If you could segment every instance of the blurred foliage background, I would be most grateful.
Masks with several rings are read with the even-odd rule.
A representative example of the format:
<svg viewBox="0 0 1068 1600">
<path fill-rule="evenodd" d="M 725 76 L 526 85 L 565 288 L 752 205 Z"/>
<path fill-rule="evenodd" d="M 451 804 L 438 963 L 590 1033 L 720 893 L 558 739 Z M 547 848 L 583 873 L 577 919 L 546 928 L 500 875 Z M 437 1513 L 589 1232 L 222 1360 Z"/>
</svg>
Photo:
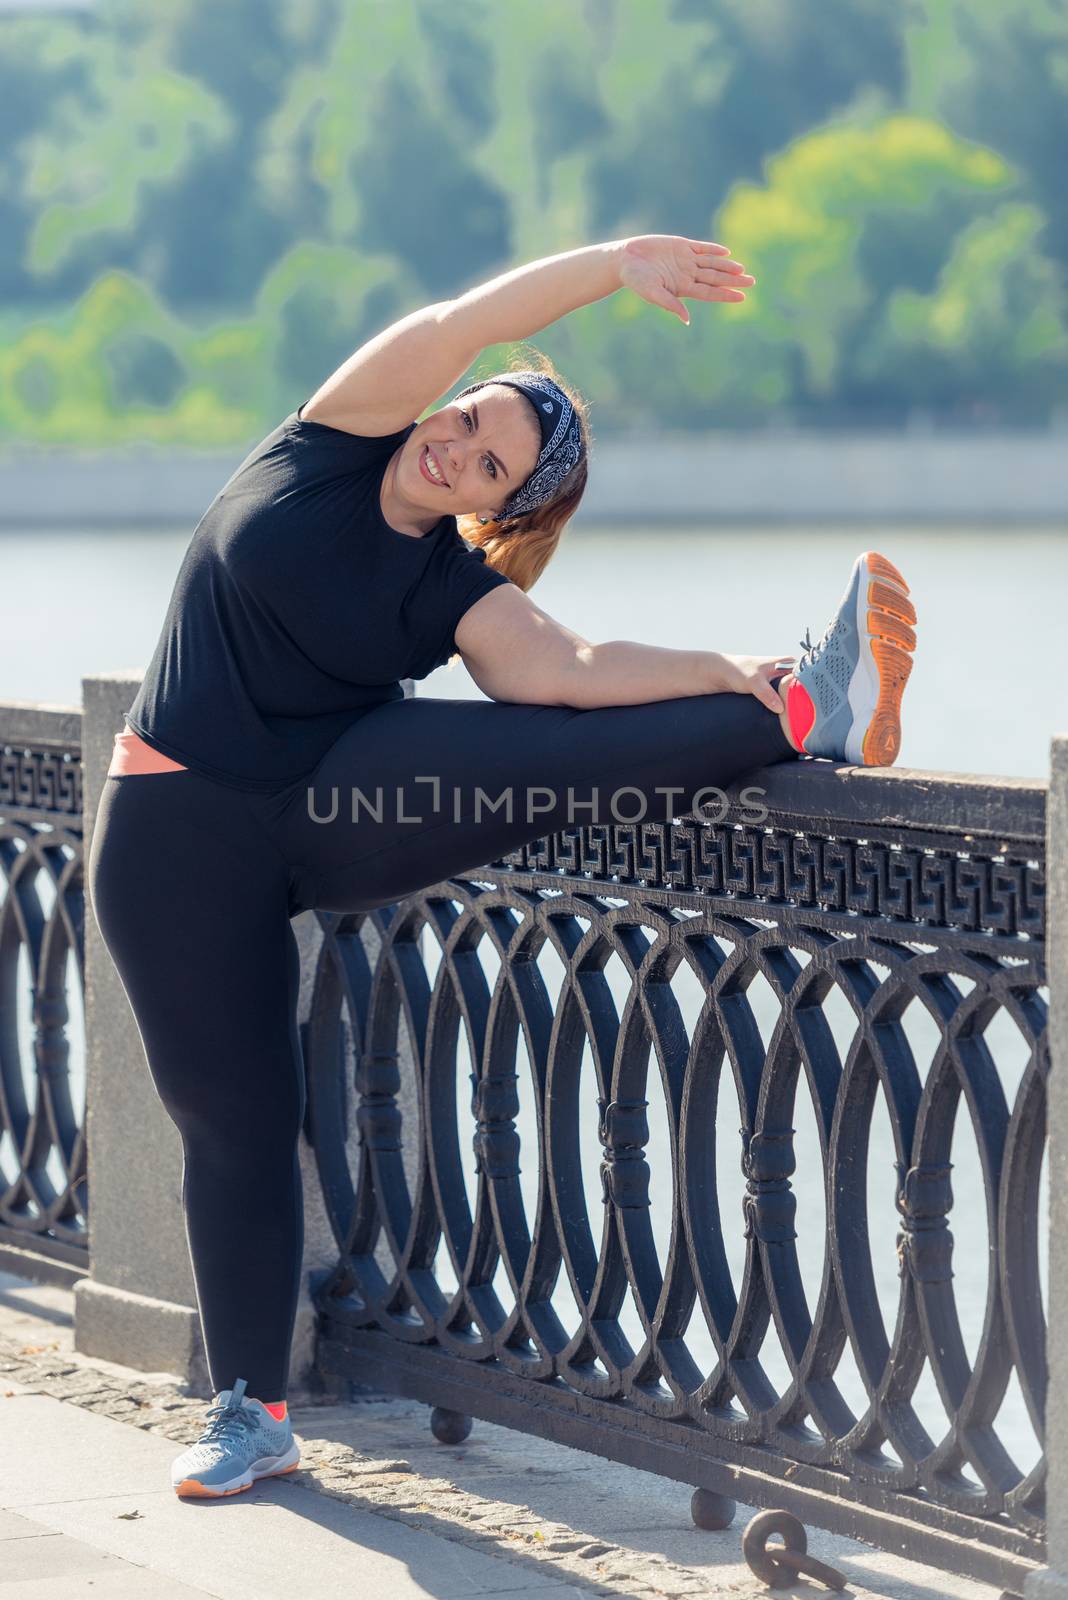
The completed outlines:
<svg viewBox="0 0 1068 1600">
<path fill-rule="evenodd" d="M 92 446 L 138 439 L 204 447 L 259 438 L 372 332 L 421 303 L 450 296 L 515 263 L 603 238 L 661 230 L 724 241 L 760 280 L 743 307 L 694 307 L 689 330 L 626 292 L 582 310 L 537 338 L 593 402 L 595 430 L 724 426 L 1031 427 L 1062 423 L 1068 359 L 1068 189 L 1068 6 L 1061 0 L 463 0 L 168 0 L 103 0 L 54 13 L 25 2 L 0 14 L 0 429 L 7 438 Z"/>
</svg>

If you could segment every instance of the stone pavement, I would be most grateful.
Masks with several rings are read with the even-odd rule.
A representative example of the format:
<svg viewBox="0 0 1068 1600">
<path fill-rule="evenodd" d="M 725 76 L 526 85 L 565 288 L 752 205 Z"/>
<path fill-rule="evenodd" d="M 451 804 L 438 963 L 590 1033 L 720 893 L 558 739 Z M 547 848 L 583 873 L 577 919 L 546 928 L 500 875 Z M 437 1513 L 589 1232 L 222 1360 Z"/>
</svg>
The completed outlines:
<svg viewBox="0 0 1068 1600">
<path fill-rule="evenodd" d="M 0 1276 L 0 1600 L 121 1600 L 213 1596 L 220 1600 L 380 1600 L 460 1600 L 461 1595 L 535 1600 L 591 1600 L 600 1596 L 749 1600 L 770 1595 L 740 1559 L 740 1534 L 749 1514 L 743 1507 L 732 1530 L 702 1533 L 691 1524 L 686 1487 L 480 1422 L 463 1446 L 445 1447 L 432 1440 L 426 1407 L 390 1399 L 293 1407 L 294 1424 L 302 1443 L 302 1470 L 221 1502 L 180 1502 L 167 1486 L 171 1455 L 198 1432 L 204 1408 L 166 1374 L 145 1375 L 73 1352 L 69 1293 Z M 810 1530 L 810 1550 L 847 1572 L 856 1600 L 993 1600 L 994 1590 L 891 1558 L 855 1541 Z M 828 1591 L 803 1583 L 774 1593 L 811 1599 Z"/>
</svg>

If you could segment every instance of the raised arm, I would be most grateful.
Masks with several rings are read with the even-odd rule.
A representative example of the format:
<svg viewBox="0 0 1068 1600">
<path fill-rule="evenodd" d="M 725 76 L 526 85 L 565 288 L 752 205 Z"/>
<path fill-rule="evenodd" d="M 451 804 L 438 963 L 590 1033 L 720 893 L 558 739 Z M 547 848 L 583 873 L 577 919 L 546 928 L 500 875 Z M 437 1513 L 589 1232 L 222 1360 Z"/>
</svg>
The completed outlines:
<svg viewBox="0 0 1068 1600">
<path fill-rule="evenodd" d="M 683 297 L 715 301 L 744 300 L 743 286 L 754 282 L 722 245 L 667 236 L 652 235 L 591 245 L 519 266 L 451 300 L 439 301 L 404 317 L 366 342 L 324 382 L 303 408 L 303 417 L 349 432 L 381 437 L 408 425 L 458 380 L 486 346 L 525 339 L 573 310 L 603 298 L 625 286 L 688 322 Z"/>
</svg>

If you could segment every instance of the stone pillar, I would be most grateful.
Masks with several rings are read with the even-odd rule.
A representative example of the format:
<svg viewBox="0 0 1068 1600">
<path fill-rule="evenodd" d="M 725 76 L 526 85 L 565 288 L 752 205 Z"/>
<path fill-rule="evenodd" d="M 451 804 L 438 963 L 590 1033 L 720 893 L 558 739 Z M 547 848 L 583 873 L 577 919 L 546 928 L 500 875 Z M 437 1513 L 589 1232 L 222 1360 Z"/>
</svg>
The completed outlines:
<svg viewBox="0 0 1068 1600">
<path fill-rule="evenodd" d="M 182 1157 L 179 1134 L 163 1108 L 150 1077 L 139 1032 L 120 979 L 100 935 L 85 894 L 85 987 L 88 1157 L 91 1200 L 91 1269 L 75 1288 L 75 1345 L 83 1352 L 143 1370 L 178 1373 L 196 1393 L 210 1393 L 180 1198 Z M 112 753 L 114 734 L 124 728 L 123 712 L 134 702 L 142 674 L 127 670 L 83 678 L 84 850 L 88 857 L 98 803 Z M 304 1268 L 290 1370 L 292 1394 L 320 1387 L 314 1371 L 315 1315 L 308 1288 L 310 1279 L 336 1262 L 336 1249 L 326 1218 L 313 1153 L 302 1135 L 300 1152 L 305 1204 Z M 301 951 L 302 975 L 298 1022 L 305 1023 L 322 934 L 314 911 L 292 920 Z M 414 694 L 414 684 L 404 680 L 405 695 Z"/>
<path fill-rule="evenodd" d="M 1051 770 L 1047 815 L 1048 927 L 1047 940 L 1050 999 L 1049 1155 L 1050 1233 L 1048 1337 L 1049 1381 L 1046 1424 L 1048 1547 L 1048 1567 L 1026 1580 L 1026 1600 L 1068 1600 L 1068 1335 L 1059 1331 L 1068 1328 L 1068 734 L 1055 736 L 1051 745 Z"/>
<path fill-rule="evenodd" d="M 91 1270 L 75 1289 L 75 1345 L 81 1351 L 145 1370 L 178 1372 L 199 1392 L 207 1392 L 208 1383 L 180 1202 L 181 1144 L 150 1079 L 139 1032 L 119 977 L 96 927 L 87 891 L 85 899 L 85 989 L 88 1153 L 91 1206 Z M 98 803 L 112 752 L 114 734 L 124 728 L 122 712 L 130 706 L 139 688 L 140 674 L 117 672 L 83 678 L 84 848 L 87 862 Z"/>
</svg>

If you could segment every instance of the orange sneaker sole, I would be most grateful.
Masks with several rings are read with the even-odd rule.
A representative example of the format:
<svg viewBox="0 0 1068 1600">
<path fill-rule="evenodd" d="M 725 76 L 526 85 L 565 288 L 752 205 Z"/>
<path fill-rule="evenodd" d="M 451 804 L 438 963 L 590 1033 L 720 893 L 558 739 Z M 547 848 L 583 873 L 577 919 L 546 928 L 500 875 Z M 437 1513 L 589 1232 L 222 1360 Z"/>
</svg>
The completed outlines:
<svg viewBox="0 0 1068 1600">
<path fill-rule="evenodd" d="M 194 1479 L 186 1479 L 175 1487 L 175 1492 L 179 1497 L 198 1498 L 222 1498 L 234 1496 L 248 1491 L 257 1483 L 274 1476 L 281 1476 L 298 1470 L 299 1462 L 273 1473 L 265 1473 L 254 1478 L 250 1483 L 230 1489 L 219 1491 L 213 1490 L 203 1485 Z"/>
<path fill-rule="evenodd" d="M 870 577 L 867 596 L 867 627 L 870 637 L 870 649 L 879 677 L 879 699 L 861 745 L 863 765 L 893 765 L 900 750 L 902 697 L 913 667 L 912 653 L 916 646 L 916 612 L 905 580 L 894 564 L 877 552 L 866 552 Z"/>
</svg>

